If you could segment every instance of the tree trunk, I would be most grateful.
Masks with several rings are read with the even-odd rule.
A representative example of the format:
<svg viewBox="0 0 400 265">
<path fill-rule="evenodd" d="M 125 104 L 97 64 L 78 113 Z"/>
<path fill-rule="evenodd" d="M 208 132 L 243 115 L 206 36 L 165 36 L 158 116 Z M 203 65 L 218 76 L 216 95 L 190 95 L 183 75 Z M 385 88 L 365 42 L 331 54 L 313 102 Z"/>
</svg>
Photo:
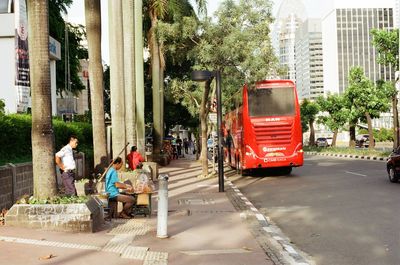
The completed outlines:
<svg viewBox="0 0 400 265">
<path fill-rule="evenodd" d="M 353 124 L 354 125 L 350 125 L 349 130 L 350 137 L 349 146 L 350 148 L 354 148 L 355 146 L 356 133 L 355 130 L 355 125 Z"/>
<path fill-rule="evenodd" d="M 372 150 L 374 149 L 375 145 L 374 137 L 373 135 L 372 120 L 370 115 L 367 111 L 365 114 L 365 116 L 367 120 L 368 127 L 369 139 L 369 149 Z"/>
<path fill-rule="evenodd" d="M 399 128 L 399 121 L 398 116 L 397 101 L 398 103 L 397 96 L 397 92 L 392 98 L 392 103 L 393 121 L 394 139 L 393 148 L 396 149 L 399 145 L 399 133 L 400 135 Z"/>
<path fill-rule="evenodd" d="M 112 140 L 113 158 L 118 155 L 118 153 L 124 150 L 126 141 L 125 126 L 125 109 L 124 76 L 123 39 L 122 16 L 122 1 L 109 0 L 109 21 L 110 43 L 110 81 L 111 103 L 112 129 Z M 120 155 L 123 161 L 123 165 L 125 165 L 126 151 Z"/>
<path fill-rule="evenodd" d="M 101 9 L 100 0 L 85 0 L 85 14 L 87 38 L 88 42 L 89 66 L 90 99 L 92 115 L 93 137 L 94 163 L 95 173 L 103 173 L 108 164 L 107 157 L 104 112 L 104 104 L 99 104 L 99 102 L 103 102 L 103 71 L 101 55 Z"/>
<path fill-rule="evenodd" d="M 144 114 L 145 112 L 145 108 L 144 75 L 143 64 L 144 66 L 143 51 L 143 39 L 142 4 L 142 0 L 135 0 L 134 8 L 135 44 L 135 71 L 136 93 L 136 130 L 137 144 L 138 150 L 141 154 L 145 154 L 145 118 Z"/>
<path fill-rule="evenodd" d="M 30 62 L 35 62 L 30 64 L 30 75 L 32 102 L 32 157 L 33 167 L 34 197 L 41 199 L 51 197 L 57 194 L 54 153 L 54 133 L 52 124 L 51 89 L 50 75 L 49 52 L 49 35 L 48 12 L 48 1 L 44 0 L 28 0 L 28 6 L 27 6 L 29 22 L 28 36 L 29 46 L 29 57 Z"/>
<path fill-rule="evenodd" d="M 165 107 L 164 98 L 164 69 L 161 65 L 160 67 L 159 73 L 160 81 L 159 80 L 160 88 L 160 118 L 159 122 L 160 130 L 160 137 L 161 139 L 160 144 L 161 142 L 160 147 L 162 147 L 162 144 L 164 136 L 164 105 Z"/>
<path fill-rule="evenodd" d="M 160 65 L 159 48 L 158 43 L 156 39 L 155 33 L 155 29 L 157 24 L 157 17 L 151 14 L 151 24 L 152 26 L 150 30 L 151 48 L 150 51 L 151 57 L 152 81 L 153 115 L 153 156 L 157 158 L 159 156 L 161 148 L 161 132 L 162 128 L 160 126 L 161 107 L 160 104 Z"/>
<path fill-rule="evenodd" d="M 315 144 L 315 133 L 314 124 L 313 126 L 314 121 L 312 120 L 310 120 L 309 123 L 310 130 L 309 143 L 310 146 L 314 146 Z"/>
<path fill-rule="evenodd" d="M 123 12 L 123 28 L 124 50 L 124 63 L 125 93 L 125 111 L 126 141 L 130 143 L 130 146 L 137 146 L 136 133 L 136 112 L 135 69 L 135 47 L 134 38 L 135 34 L 134 23 L 134 0 L 122 0 Z"/>
<path fill-rule="evenodd" d="M 200 109 L 201 134 L 201 158 L 200 158 L 202 165 L 202 174 L 205 178 L 208 174 L 208 168 L 207 149 L 207 117 L 208 111 L 206 107 L 206 106 L 208 99 L 210 89 L 210 85 L 211 81 L 206 81 L 202 98 Z"/>
<path fill-rule="evenodd" d="M 334 132 L 332 141 L 332 145 L 330 146 L 335 147 L 336 147 L 337 136 L 338 134 L 338 129 L 334 130 Z"/>
</svg>

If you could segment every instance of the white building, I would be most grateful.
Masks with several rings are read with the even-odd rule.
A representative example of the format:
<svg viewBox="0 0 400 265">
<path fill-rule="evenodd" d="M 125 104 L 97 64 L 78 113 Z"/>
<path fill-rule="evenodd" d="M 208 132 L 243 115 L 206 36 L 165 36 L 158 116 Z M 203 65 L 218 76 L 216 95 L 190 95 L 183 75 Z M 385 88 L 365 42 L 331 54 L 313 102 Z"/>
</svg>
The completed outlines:
<svg viewBox="0 0 400 265">
<path fill-rule="evenodd" d="M 4 100 L 6 113 L 26 112 L 31 107 L 29 77 L 29 55 L 27 37 L 29 33 L 27 31 L 27 17 L 25 1 L 21 0 L 0 0 L 0 70 L 1 74 L 0 85 L 0 99 Z M 61 48 L 60 43 L 49 36 L 50 69 L 51 79 L 52 111 L 53 116 L 57 114 L 56 107 L 56 60 L 61 59 Z"/>
<path fill-rule="evenodd" d="M 296 32 L 296 38 L 295 36 L 296 43 L 295 47 L 296 55 L 296 83 L 299 99 L 315 99 L 319 96 L 323 95 L 323 57 L 322 44 L 321 19 L 309 19 L 300 25 Z"/>
<path fill-rule="evenodd" d="M 394 0 L 372 0 L 354 1 L 336 0 L 327 3 L 329 10 L 323 18 L 322 23 L 323 61 L 324 83 L 324 93 L 342 93 L 348 85 L 348 76 L 350 69 L 354 66 L 359 66 L 363 68 L 366 76 L 374 82 L 380 79 L 393 80 L 394 76 L 394 71 L 389 67 L 380 66 L 377 62 L 377 58 L 378 54 L 372 44 L 372 38 L 370 31 L 375 28 L 382 29 L 393 29 L 393 24 Z"/>
<path fill-rule="evenodd" d="M 275 51 L 279 59 L 281 65 L 287 66 L 288 71 L 288 75 L 281 78 L 287 78 L 296 81 L 296 75 L 295 62 L 296 58 L 295 53 L 295 34 L 299 24 L 303 22 L 307 18 L 305 8 L 301 0 L 283 0 L 283 1 L 279 9 L 273 29 L 272 36 L 272 40 Z"/>
</svg>

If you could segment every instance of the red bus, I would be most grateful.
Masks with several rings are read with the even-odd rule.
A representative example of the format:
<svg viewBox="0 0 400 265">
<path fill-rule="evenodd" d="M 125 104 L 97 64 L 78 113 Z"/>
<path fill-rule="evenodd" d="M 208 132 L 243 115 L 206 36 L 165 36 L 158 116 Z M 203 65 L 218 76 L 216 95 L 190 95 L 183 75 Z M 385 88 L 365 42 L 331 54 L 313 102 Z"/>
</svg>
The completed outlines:
<svg viewBox="0 0 400 265">
<path fill-rule="evenodd" d="M 302 133 L 299 104 L 295 84 L 289 80 L 264 80 L 266 81 L 257 82 L 254 87 L 250 88 L 246 85 L 232 97 L 230 103 L 230 112 L 225 115 L 224 125 L 225 150 L 226 160 L 232 168 L 236 168 L 242 172 L 258 168 L 281 168 L 285 174 L 290 174 L 292 167 L 298 167 L 303 165 L 303 156 Z"/>
</svg>

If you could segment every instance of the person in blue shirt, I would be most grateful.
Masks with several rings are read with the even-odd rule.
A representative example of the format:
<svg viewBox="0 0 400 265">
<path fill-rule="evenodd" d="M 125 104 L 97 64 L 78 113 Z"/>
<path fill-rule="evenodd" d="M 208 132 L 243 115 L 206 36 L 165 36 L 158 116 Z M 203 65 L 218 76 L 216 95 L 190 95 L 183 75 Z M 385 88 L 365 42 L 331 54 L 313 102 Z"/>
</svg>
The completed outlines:
<svg viewBox="0 0 400 265">
<path fill-rule="evenodd" d="M 120 182 L 117 171 L 122 167 L 123 163 L 121 158 L 117 157 L 113 162 L 112 167 L 108 171 L 106 175 L 106 190 L 109 194 L 109 200 L 119 201 L 123 203 L 123 209 L 119 216 L 122 218 L 127 219 L 131 218 L 131 211 L 132 207 L 135 202 L 134 197 L 129 195 L 120 194 L 119 189 L 125 189 L 129 192 L 134 192 L 133 188 L 131 185 Z"/>
</svg>

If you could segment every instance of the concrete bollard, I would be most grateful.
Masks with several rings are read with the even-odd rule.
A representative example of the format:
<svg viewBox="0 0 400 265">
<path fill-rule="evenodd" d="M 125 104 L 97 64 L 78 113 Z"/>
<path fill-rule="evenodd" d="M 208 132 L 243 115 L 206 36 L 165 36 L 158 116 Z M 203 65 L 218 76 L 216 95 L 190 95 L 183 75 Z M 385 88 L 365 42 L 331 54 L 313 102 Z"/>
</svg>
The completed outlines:
<svg viewBox="0 0 400 265">
<path fill-rule="evenodd" d="M 158 178 L 159 181 L 158 200 L 157 225 L 157 237 L 160 238 L 166 238 L 168 237 L 167 232 L 167 228 L 168 206 L 168 181 L 169 177 L 168 174 L 160 174 Z"/>
</svg>

